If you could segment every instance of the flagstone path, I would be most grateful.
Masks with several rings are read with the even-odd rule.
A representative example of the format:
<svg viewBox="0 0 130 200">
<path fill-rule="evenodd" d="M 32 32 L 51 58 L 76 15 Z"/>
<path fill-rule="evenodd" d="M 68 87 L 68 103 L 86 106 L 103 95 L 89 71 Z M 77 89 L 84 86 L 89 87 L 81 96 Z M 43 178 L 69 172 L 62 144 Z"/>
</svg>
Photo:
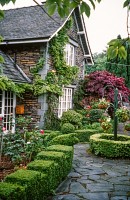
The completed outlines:
<svg viewBox="0 0 130 200">
<path fill-rule="evenodd" d="M 56 191 L 56 195 L 51 199 L 55 200 L 130 200 L 130 159 L 125 159 L 127 160 L 121 159 L 109 159 L 98 157 L 94 155 L 89 153 L 88 148 L 89 150 L 89 144 L 78 144 L 74 146 L 74 153 L 73 166 L 72 170 L 68 175 L 68 176 L 65 181 L 62 182 L 59 186 Z"/>
</svg>

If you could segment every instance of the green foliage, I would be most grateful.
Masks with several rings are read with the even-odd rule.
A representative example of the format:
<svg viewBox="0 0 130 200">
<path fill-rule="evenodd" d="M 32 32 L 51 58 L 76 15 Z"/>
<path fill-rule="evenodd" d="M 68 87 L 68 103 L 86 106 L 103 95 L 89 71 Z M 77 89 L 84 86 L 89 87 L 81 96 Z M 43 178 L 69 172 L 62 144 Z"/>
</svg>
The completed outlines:
<svg viewBox="0 0 130 200">
<path fill-rule="evenodd" d="M 23 170 L 21 169 L 7 176 L 6 175 L 5 181 L 8 182 L 20 185 L 26 188 L 26 198 L 29 200 L 34 200 L 43 199 L 44 196 L 46 191 L 47 183 L 47 178 L 45 174 L 35 171 L 29 170 Z"/>
<path fill-rule="evenodd" d="M 27 169 L 41 172 L 45 174 L 47 174 L 47 184 L 48 184 L 46 188 L 46 193 L 49 194 L 58 186 L 59 180 L 57 179 L 57 175 L 56 175 L 59 169 L 59 167 L 54 161 L 50 160 L 35 160 L 31 162 L 27 165 Z"/>
<path fill-rule="evenodd" d="M 52 160 L 56 162 L 57 164 L 58 162 L 59 168 L 59 169 L 57 173 L 58 180 L 62 180 L 62 179 L 66 173 L 65 172 L 66 168 L 65 170 L 66 160 L 65 162 L 66 158 L 65 153 L 61 152 L 49 151 L 42 151 L 37 155 L 36 159 L 41 160 Z"/>
<path fill-rule="evenodd" d="M 103 113 L 103 110 L 101 109 L 91 109 L 89 112 L 89 120 L 91 123 L 95 122 L 99 122 L 99 120 L 101 117 Z"/>
<path fill-rule="evenodd" d="M 118 118 L 119 122 L 125 122 L 129 120 L 130 116 L 130 112 L 127 108 L 127 107 L 124 106 L 119 108 L 115 111 L 117 112 L 115 113 Z"/>
<path fill-rule="evenodd" d="M 44 65 L 45 59 L 42 57 L 41 57 L 35 67 L 31 68 L 31 72 L 33 75 L 37 75 L 40 69 L 42 69 Z"/>
<path fill-rule="evenodd" d="M 80 128 L 82 125 L 82 117 L 83 119 L 82 115 L 73 110 L 69 110 L 65 112 L 64 111 L 62 116 L 61 119 L 61 124 L 68 123 L 69 123 L 73 124 L 76 129 Z"/>
<path fill-rule="evenodd" d="M 55 1 L 51 0 L 47 0 L 46 3 L 46 7 L 49 14 L 52 15 L 54 14 L 57 9 L 59 15 L 63 18 L 69 15 L 70 11 L 74 9 L 80 5 L 81 9 L 81 14 L 84 13 L 89 17 L 90 16 L 91 6 L 92 6 L 94 10 L 95 8 L 95 1 L 99 2 L 99 4 L 101 0 L 88 0 L 87 2 L 85 1 L 77 1 L 71 0 L 73 1 L 65 0 L 57 0 Z"/>
<path fill-rule="evenodd" d="M 24 116 L 19 116 L 19 117 L 15 119 L 16 128 L 16 132 L 13 134 L 8 134 L 4 135 L 3 140 L 3 154 L 9 157 L 14 164 L 17 165 L 23 162 L 26 164 L 26 162 L 30 161 L 34 158 L 36 154 L 44 148 L 42 135 L 41 135 L 39 130 L 34 130 L 33 132 L 29 132 L 29 125 L 32 120 L 30 117 L 31 116 L 22 117 Z"/>
<path fill-rule="evenodd" d="M 107 71 L 108 71 L 114 74 L 119 77 L 123 77 L 125 80 L 125 84 L 126 82 L 127 87 L 130 87 L 129 71 L 130 59 L 130 40 L 122 39 L 122 43 L 124 44 L 122 44 L 125 49 L 127 53 L 127 58 L 125 60 L 120 58 L 118 55 L 116 58 L 113 59 L 111 58 L 108 59 L 108 62 L 106 66 Z"/>
<path fill-rule="evenodd" d="M 106 156 L 104 157 L 113 158 L 121 157 L 125 158 L 130 157 L 130 138 L 129 136 L 119 135 L 117 137 L 117 141 L 114 141 L 114 137 L 113 134 L 95 134 L 90 137 L 90 145 L 91 151 L 95 153 L 97 155 Z"/>
<path fill-rule="evenodd" d="M 87 129 L 87 128 L 83 130 L 78 130 L 73 134 L 71 134 L 79 139 L 79 142 L 89 142 L 89 140 L 90 136 L 94 134 L 99 132 L 98 129 Z"/>
<path fill-rule="evenodd" d="M 62 134 L 61 132 L 51 131 L 53 132 L 51 132 L 47 135 L 45 136 L 44 140 L 44 144 L 47 145 L 48 143 L 49 142 L 54 138 Z"/>
<path fill-rule="evenodd" d="M 61 132 L 64 134 L 71 133 L 75 131 L 75 129 L 74 125 L 73 125 L 70 123 L 64 123 L 61 128 Z"/>
<path fill-rule="evenodd" d="M 73 153 L 73 147 L 69 146 L 61 145 L 53 145 L 48 147 L 47 146 L 47 151 L 52 151 L 61 152 L 65 153 L 66 157 L 66 163 L 67 161 L 66 167 L 66 171 L 65 169 L 66 173 L 64 176 L 67 176 L 70 171 L 72 167 Z"/>
<path fill-rule="evenodd" d="M 1 200 L 13 200 L 11 199 L 16 200 L 20 199 L 18 200 L 24 200 L 26 199 L 25 192 L 25 188 L 19 185 L 8 183 L 4 182 L 0 182 L 0 194 Z"/>
<path fill-rule="evenodd" d="M 49 142 L 48 145 L 59 145 L 57 144 L 63 145 L 72 146 L 80 141 L 78 139 L 78 138 L 74 136 L 76 135 L 70 134 L 63 134 L 65 135 L 61 135 L 56 137 Z"/>
<path fill-rule="evenodd" d="M 109 46 L 109 47 L 107 51 L 108 59 L 113 59 L 117 57 L 118 55 L 119 59 L 123 59 L 126 60 L 127 56 L 127 51 L 124 46 L 124 40 L 123 40 L 120 38 L 116 39 L 111 40 L 108 44 Z M 126 42 L 128 39 L 128 42 L 130 42 L 128 38 L 127 37 Z"/>
</svg>

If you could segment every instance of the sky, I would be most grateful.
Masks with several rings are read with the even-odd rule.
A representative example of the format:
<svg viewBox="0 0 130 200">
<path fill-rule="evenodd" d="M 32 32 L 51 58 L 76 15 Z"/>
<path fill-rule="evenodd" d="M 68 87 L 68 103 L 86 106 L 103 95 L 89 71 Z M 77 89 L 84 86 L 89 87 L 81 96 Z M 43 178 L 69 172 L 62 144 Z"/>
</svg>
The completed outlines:
<svg viewBox="0 0 130 200">
<path fill-rule="evenodd" d="M 127 9 L 123 8 L 123 4 L 124 0 L 102 0 L 101 3 L 96 5 L 96 9 L 94 11 L 92 8 L 91 14 L 89 18 L 85 17 L 86 28 L 90 45 L 92 53 L 99 53 L 106 49 L 107 48 L 107 44 L 111 39 L 115 39 L 120 34 L 123 38 L 127 37 L 126 18 L 127 20 Z M 16 0 L 15 6 L 13 3 L 9 3 L 8 5 L 3 8 L 6 9 L 21 7 L 33 5 L 37 5 L 32 1 L 34 0 Z M 38 4 L 39 3 L 44 0 L 37 0 Z"/>
</svg>

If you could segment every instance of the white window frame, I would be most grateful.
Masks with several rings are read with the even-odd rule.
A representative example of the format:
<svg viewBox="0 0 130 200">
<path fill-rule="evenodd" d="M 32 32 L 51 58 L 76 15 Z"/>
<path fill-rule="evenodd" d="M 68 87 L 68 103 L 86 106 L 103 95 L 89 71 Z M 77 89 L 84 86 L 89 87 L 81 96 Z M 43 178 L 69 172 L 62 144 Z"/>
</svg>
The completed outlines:
<svg viewBox="0 0 130 200">
<path fill-rule="evenodd" d="M 58 112 L 58 117 L 60 118 L 62 116 L 63 112 L 67 111 L 68 109 L 72 109 L 72 100 L 73 88 L 64 88 L 62 89 L 63 91 L 63 95 L 59 97 L 59 101 Z"/>
<path fill-rule="evenodd" d="M 74 66 L 75 62 L 75 49 L 73 45 L 69 43 L 67 43 L 65 47 L 65 59 L 67 64 L 71 66 Z"/>
<path fill-rule="evenodd" d="M 2 99 L 2 107 L 0 107 L 2 109 L 0 109 L 1 111 L 0 116 L 4 117 L 3 118 L 3 127 L 4 127 L 7 129 L 3 132 L 7 133 L 9 132 L 14 133 L 15 131 L 15 126 L 14 122 L 15 116 L 16 98 L 16 94 L 11 92 L 12 91 L 0 91 L 0 93 L 2 97 L 0 100 L 1 101 Z M 12 121 L 9 120 L 12 119 Z M 13 127 L 12 125 L 13 122 Z"/>
</svg>

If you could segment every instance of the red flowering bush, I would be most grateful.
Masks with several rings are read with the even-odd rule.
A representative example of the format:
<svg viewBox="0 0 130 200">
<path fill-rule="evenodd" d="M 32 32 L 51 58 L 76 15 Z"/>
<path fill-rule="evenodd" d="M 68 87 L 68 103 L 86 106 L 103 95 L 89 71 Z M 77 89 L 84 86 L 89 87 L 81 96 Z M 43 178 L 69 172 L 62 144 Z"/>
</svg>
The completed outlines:
<svg viewBox="0 0 130 200">
<path fill-rule="evenodd" d="M 110 73 L 106 71 L 97 71 L 95 72 L 88 74 L 90 75 L 85 76 L 84 80 L 84 84 L 83 88 L 86 96 L 82 101 L 83 106 L 86 106 L 86 101 L 88 105 L 88 102 L 85 100 L 88 99 L 91 95 L 91 97 L 96 98 L 100 98 L 104 97 L 112 102 L 114 101 L 114 88 L 118 88 L 118 91 L 122 96 L 124 102 L 128 102 L 129 101 L 130 89 L 129 89 L 125 86 L 125 82 L 124 78 L 120 78 L 115 76 L 115 75 Z M 104 89 L 105 87 L 105 91 Z"/>
</svg>

